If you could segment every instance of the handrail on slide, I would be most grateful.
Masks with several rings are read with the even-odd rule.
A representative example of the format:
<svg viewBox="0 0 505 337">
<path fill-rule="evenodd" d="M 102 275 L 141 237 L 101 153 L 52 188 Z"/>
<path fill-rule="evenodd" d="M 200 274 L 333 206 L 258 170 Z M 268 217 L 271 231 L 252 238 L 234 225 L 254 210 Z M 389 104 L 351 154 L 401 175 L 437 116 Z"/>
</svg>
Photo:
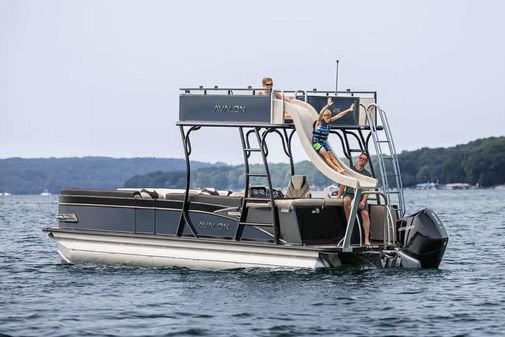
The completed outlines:
<svg viewBox="0 0 505 337">
<path fill-rule="evenodd" d="M 352 209 L 358 205 L 361 199 L 361 195 L 368 194 L 374 194 L 384 199 L 384 205 L 380 205 L 386 208 L 387 212 L 384 213 L 383 224 L 385 236 L 383 238 L 383 244 L 386 246 L 390 246 L 393 244 L 394 234 L 396 231 L 396 225 L 393 218 L 390 207 L 388 203 L 386 195 L 382 192 L 368 190 L 360 192 L 359 198 L 355 195 L 350 213 L 349 220 L 353 220 L 348 222 L 346 229 L 346 233 L 344 237 L 337 245 L 342 247 L 344 251 L 352 251 L 350 244 L 352 234 L 354 229 L 354 225 L 355 221 L 352 219 L 354 218 L 358 220 L 360 239 L 360 246 L 363 246 L 362 237 L 361 224 L 357 215 L 357 209 Z M 353 210 L 355 211 L 353 214 Z"/>
<path fill-rule="evenodd" d="M 384 215 L 385 219 L 383 218 L 384 233 L 387 233 L 387 240 L 384 235 L 383 244 L 389 246 L 393 244 L 394 234 L 396 231 L 396 224 L 394 220 L 392 215 L 390 206 L 388 203 L 387 196 L 383 192 L 377 191 L 364 191 L 363 194 L 374 194 L 384 199 L 384 206 L 387 211 Z"/>
<path fill-rule="evenodd" d="M 378 104 L 372 103 L 366 109 L 366 118 L 371 129 L 371 133 L 379 163 L 379 167 L 382 178 L 383 189 L 390 205 L 391 203 L 391 189 L 389 185 L 387 170 L 385 165 L 383 153 L 377 131 L 377 125 L 373 121 L 371 110 L 375 108 L 377 114 L 379 114 L 382 126 L 386 136 L 386 142 L 389 148 L 389 155 L 391 156 L 397 190 L 400 216 L 405 215 L 405 200 L 404 200 L 402 184 L 401 173 L 395 147 L 386 114 L 385 113 Z"/>
</svg>

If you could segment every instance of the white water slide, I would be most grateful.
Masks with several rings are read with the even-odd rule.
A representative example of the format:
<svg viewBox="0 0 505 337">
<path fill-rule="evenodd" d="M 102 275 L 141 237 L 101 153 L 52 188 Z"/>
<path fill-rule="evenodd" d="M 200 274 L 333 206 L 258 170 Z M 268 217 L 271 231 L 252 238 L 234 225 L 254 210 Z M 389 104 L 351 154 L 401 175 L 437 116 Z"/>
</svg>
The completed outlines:
<svg viewBox="0 0 505 337">
<path fill-rule="evenodd" d="M 362 175 L 358 173 L 350 168 L 340 160 L 334 151 L 333 152 L 342 167 L 344 168 L 345 172 L 341 174 L 337 172 L 326 163 L 322 156 L 317 153 L 312 146 L 312 138 L 313 124 L 319 113 L 309 104 L 298 100 L 294 100 L 290 103 L 284 101 L 284 110 L 290 114 L 292 118 L 300 141 L 304 150 L 311 161 L 319 171 L 331 180 L 337 183 L 354 188 L 369 189 L 373 189 L 377 187 L 378 183 L 376 179 Z M 274 105 L 276 109 L 281 108 L 283 103 L 281 100 L 275 100 Z"/>
</svg>

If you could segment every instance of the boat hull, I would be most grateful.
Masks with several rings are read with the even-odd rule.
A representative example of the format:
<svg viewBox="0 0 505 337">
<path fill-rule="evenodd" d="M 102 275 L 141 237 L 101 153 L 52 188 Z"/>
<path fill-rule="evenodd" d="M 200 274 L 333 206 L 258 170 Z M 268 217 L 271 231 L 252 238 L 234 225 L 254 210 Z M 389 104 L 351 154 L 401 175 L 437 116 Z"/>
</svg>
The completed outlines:
<svg viewBox="0 0 505 337">
<path fill-rule="evenodd" d="M 67 231 L 50 231 L 50 236 L 56 241 L 59 254 L 66 262 L 73 263 L 121 264 L 152 267 L 166 267 L 170 266 L 194 268 L 225 269 L 255 267 L 327 268 L 340 266 L 341 262 L 337 252 L 324 252 L 316 250 L 282 245 L 277 246 L 205 240 L 199 239 L 195 240 L 176 237 L 156 237 L 124 235 L 97 233 L 87 233 Z"/>
</svg>

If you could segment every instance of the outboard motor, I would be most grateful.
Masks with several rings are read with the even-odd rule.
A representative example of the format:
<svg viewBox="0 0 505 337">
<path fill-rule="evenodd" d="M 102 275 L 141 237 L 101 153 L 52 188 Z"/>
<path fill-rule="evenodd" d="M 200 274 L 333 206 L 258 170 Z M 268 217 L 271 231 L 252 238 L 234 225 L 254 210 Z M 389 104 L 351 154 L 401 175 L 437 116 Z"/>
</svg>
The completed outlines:
<svg viewBox="0 0 505 337">
<path fill-rule="evenodd" d="M 401 260 L 401 265 L 405 267 L 414 267 L 417 263 L 423 268 L 438 268 L 444 254 L 448 241 L 448 236 L 444 226 L 438 216 L 430 209 L 424 209 L 410 216 L 408 216 L 399 223 L 398 232 L 398 240 L 403 246 L 398 252 L 398 256 Z"/>
</svg>

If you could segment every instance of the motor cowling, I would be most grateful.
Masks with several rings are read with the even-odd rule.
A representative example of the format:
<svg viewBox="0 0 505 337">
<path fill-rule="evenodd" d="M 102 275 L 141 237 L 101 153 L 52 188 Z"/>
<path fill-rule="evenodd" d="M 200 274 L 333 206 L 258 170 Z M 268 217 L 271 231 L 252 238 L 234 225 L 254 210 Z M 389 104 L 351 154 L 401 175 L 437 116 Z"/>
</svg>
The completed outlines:
<svg viewBox="0 0 505 337">
<path fill-rule="evenodd" d="M 399 242 L 404 245 L 399 251 L 419 261 L 422 268 L 438 268 L 444 255 L 448 240 L 448 235 L 442 222 L 432 209 L 424 209 L 403 219 L 398 226 L 398 236 Z"/>
</svg>

